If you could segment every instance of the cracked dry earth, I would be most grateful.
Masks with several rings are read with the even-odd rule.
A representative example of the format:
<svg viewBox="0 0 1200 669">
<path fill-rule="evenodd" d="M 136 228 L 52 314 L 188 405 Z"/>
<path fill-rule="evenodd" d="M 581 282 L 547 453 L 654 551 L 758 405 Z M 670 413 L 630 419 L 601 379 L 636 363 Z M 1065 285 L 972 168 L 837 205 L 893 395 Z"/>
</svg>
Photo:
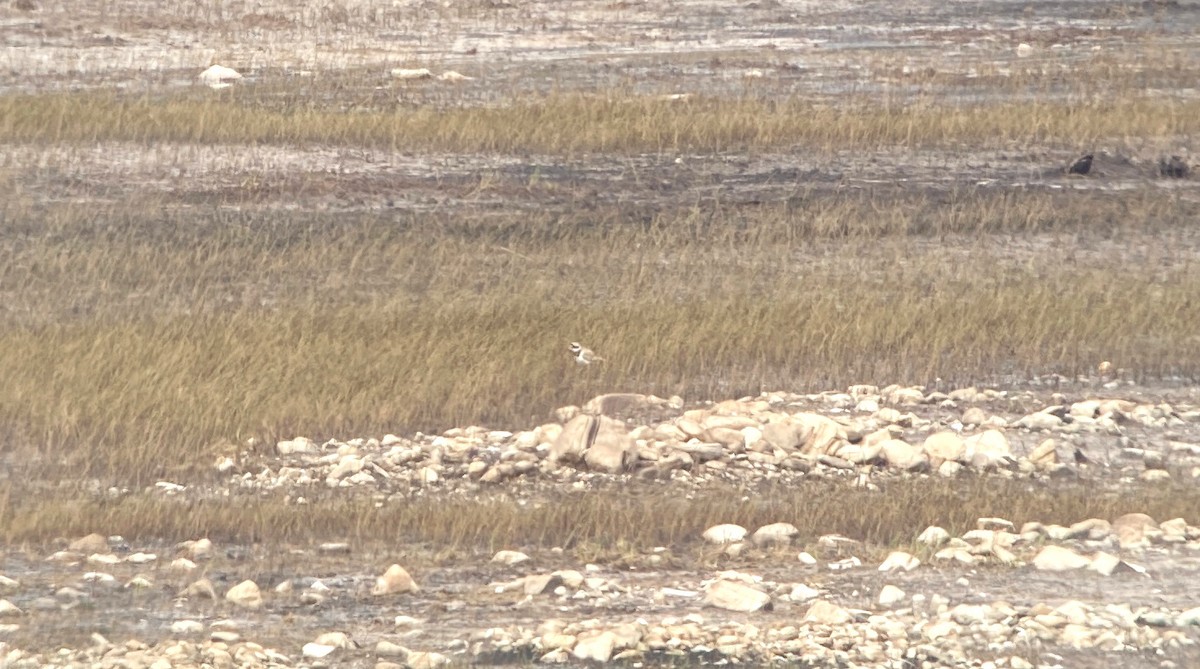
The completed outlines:
<svg viewBox="0 0 1200 669">
<path fill-rule="evenodd" d="M 1133 513 L 1053 525 L 1040 518 L 983 518 L 956 536 L 937 526 L 916 527 L 899 546 L 871 546 L 844 535 L 802 536 L 786 516 L 757 528 L 723 523 L 675 542 L 592 563 L 574 547 L 523 547 L 448 557 L 435 546 L 382 547 L 351 542 L 298 546 L 221 545 L 203 537 L 177 545 L 135 544 L 99 534 L 74 539 L 60 550 L 9 549 L 3 564 L 3 660 L 7 666 L 411 666 L 618 661 L 639 665 L 694 663 L 858 667 L 1188 667 L 1200 662 L 1200 610 L 1194 583 L 1200 569 L 1200 528 L 1189 518 L 1158 518 Z M 687 406 L 678 398 L 617 394 L 558 410 L 558 420 L 520 433 L 467 427 L 438 435 L 388 436 L 318 444 L 302 437 L 218 460 L 219 484 L 187 486 L 161 480 L 150 493 L 178 502 L 223 495 L 285 495 L 292 504 L 323 504 L 364 494 L 381 506 L 428 500 L 502 498 L 532 508 L 569 498 L 650 495 L 679 505 L 709 490 L 741 495 L 752 505 L 769 485 L 798 487 L 818 482 L 862 488 L 882 505 L 896 484 L 1001 479 L 1038 486 L 1080 486 L 1097 494 L 1153 486 L 1193 496 L 1200 473 L 1200 394 L 1195 387 L 1144 387 L 1125 381 L 1055 379 L 1020 389 L 886 387 L 862 386 L 816 394 L 779 393 Z"/>
</svg>

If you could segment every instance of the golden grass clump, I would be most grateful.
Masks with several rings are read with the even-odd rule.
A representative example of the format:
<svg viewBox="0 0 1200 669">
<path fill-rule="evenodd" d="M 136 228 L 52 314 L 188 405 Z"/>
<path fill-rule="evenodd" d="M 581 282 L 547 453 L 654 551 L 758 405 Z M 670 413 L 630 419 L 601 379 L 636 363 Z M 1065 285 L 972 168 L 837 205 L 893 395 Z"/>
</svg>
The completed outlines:
<svg viewBox="0 0 1200 669">
<path fill-rule="evenodd" d="M 205 535 L 220 543 L 277 543 L 308 544 L 324 541 L 350 541 L 364 549 L 401 545 L 437 547 L 435 552 L 468 554 L 508 548 L 548 548 L 556 546 L 587 552 L 596 560 L 619 559 L 624 552 L 667 546 L 677 551 L 699 548 L 701 533 L 713 524 L 736 523 L 751 529 L 775 522 L 790 522 L 800 530 L 800 542 L 809 543 L 824 534 L 840 534 L 877 547 L 915 546 L 915 537 L 929 525 L 939 525 L 958 535 L 973 528 L 979 517 L 1001 517 L 1019 524 L 1029 521 L 1067 525 L 1093 517 L 1111 520 L 1128 512 L 1146 513 L 1158 520 L 1200 517 L 1200 498 L 1176 487 L 1141 487 L 1122 491 L 1081 483 L 1048 484 L 987 477 L 954 479 L 904 479 L 885 482 L 882 494 L 834 481 L 813 480 L 790 486 L 767 486 L 754 490 L 713 489 L 684 496 L 654 485 L 613 486 L 583 493 L 558 493 L 521 504 L 504 494 L 473 497 L 417 496 L 380 505 L 367 496 L 312 492 L 308 505 L 295 505 L 278 496 L 190 501 L 138 494 L 116 499 L 0 500 L 0 508 L 15 520 L 0 531 L 0 539 L 6 543 L 39 542 L 58 536 L 80 536 L 97 530 L 121 535 L 134 542 L 146 537 L 180 541 Z"/>
<path fill-rule="evenodd" d="M 278 102 L 239 91 L 216 97 L 208 95 L 137 96 L 92 92 L 0 96 L 0 141 L 50 143 L 121 141 L 250 144 L 312 144 L 375 147 L 397 150 L 565 154 L 591 152 L 732 151 L 801 145 L 827 150 L 889 146 L 918 147 L 954 147 L 966 142 L 982 146 L 1030 145 L 1050 142 L 1076 145 L 1114 136 L 1185 136 L 1200 131 L 1200 101 L 1157 99 L 1132 93 L 1107 100 L 1087 102 L 1022 100 L 1001 103 L 948 105 L 932 100 L 880 104 L 874 100 L 842 100 L 835 104 L 794 99 L 777 100 L 713 97 L 682 101 L 615 93 L 564 93 L 492 106 L 411 109 L 394 105 L 348 113 L 296 102 L 277 110 Z"/>
</svg>

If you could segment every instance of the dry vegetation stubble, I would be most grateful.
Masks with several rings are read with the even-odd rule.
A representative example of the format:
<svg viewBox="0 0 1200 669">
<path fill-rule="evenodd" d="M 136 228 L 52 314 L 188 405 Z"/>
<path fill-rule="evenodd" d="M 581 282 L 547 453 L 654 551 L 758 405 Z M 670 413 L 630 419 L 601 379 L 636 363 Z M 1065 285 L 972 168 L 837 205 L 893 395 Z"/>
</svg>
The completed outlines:
<svg viewBox="0 0 1200 669">
<path fill-rule="evenodd" d="M 351 437 L 479 423 L 515 428 L 547 420 L 552 408 L 613 389 L 721 398 L 778 388 L 824 389 L 866 380 L 960 382 L 1057 370 L 1072 373 L 1107 357 L 1146 376 L 1196 373 L 1197 272 L 1165 246 L 1148 252 L 1143 265 L 1114 272 L 1110 259 L 1076 261 L 1053 240 L 1129 233 L 1145 222 L 1169 239 L 1195 206 L 1182 199 L 1098 194 L 993 194 L 975 189 L 902 195 L 797 193 L 776 205 L 729 206 L 707 203 L 655 209 L 612 207 L 583 213 L 463 210 L 440 216 L 381 213 L 279 215 L 266 209 L 207 206 L 130 196 L 107 206 L 38 203 L 33 191 L 54 175 L 16 176 L 9 167 L 4 242 L 13 255 L 0 277 L 9 317 L 0 332 L 0 413 L 12 479 L 117 481 L 141 487 L 160 477 L 195 477 L 225 445 L 254 435 L 266 443 L 294 435 Z M 331 143 L 342 145 L 523 152 L 729 150 L 803 143 L 824 148 L 1086 140 L 1110 134 L 1165 135 L 1192 133 L 1200 116 L 1187 103 L 1127 99 L 1078 106 L 1031 103 L 952 109 L 913 106 L 832 110 L 797 102 L 702 100 L 685 104 L 594 96 L 561 96 L 494 109 L 393 110 L 345 114 L 310 108 L 287 114 L 239 97 L 155 99 L 91 94 L 0 98 L 0 138 L 10 142 L 141 141 Z M 36 509 L 16 503 L 10 487 L 7 505 L 22 512 L 9 539 L 132 523 L 126 533 L 192 534 L 237 527 L 242 514 L 262 534 L 309 536 L 298 525 L 350 517 L 367 524 L 398 510 L 367 513 L 352 502 L 333 502 L 314 512 L 275 502 L 187 507 L 150 499 L 93 504 L 57 498 Z M 540 538 L 524 525 L 504 530 L 495 541 L 584 542 L 612 524 L 606 515 L 582 529 Z M 987 240 L 1047 232 L 1048 247 L 1016 261 Z M 572 367 L 563 345 L 575 338 L 599 348 L 609 362 L 582 370 Z M 430 540 L 484 541 L 468 522 L 457 539 L 429 530 Z M 847 532 L 893 541 L 898 534 L 851 526 Z M 696 529 L 679 517 L 662 526 L 682 536 Z M 430 511 L 429 527 L 455 523 Z M 625 507 L 627 521 L 651 507 Z M 631 542 L 663 541 L 658 534 L 630 538 Z M 723 507 L 713 521 L 738 513 Z M 970 243 L 962 233 L 988 234 Z"/>
</svg>

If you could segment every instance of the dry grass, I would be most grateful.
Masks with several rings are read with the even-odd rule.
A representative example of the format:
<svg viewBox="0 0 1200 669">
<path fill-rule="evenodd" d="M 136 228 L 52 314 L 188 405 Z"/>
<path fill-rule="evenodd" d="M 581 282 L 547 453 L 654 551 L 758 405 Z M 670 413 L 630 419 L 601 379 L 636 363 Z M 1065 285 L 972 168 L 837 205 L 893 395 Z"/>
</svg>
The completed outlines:
<svg viewBox="0 0 1200 669">
<path fill-rule="evenodd" d="M 3 164 L 0 245 L 10 259 L 0 269 L 3 321 L 0 331 L 0 428 L 10 477 L 145 485 L 158 478 L 198 480 L 223 444 L 296 436 L 349 438 L 480 423 L 514 429 L 549 420 L 551 410 L 613 389 L 720 399 L 772 389 L 827 389 L 857 382 L 962 383 L 1085 370 L 1106 358 L 1142 377 L 1200 374 L 1195 242 L 1186 231 L 1198 207 L 1181 194 L 991 191 L 961 184 L 920 190 L 777 187 L 761 202 L 639 197 L 600 199 L 565 182 L 480 174 L 476 183 L 421 185 L 455 197 L 451 206 L 431 212 L 293 212 L 270 207 L 315 197 L 345 182 L 268 174 L 205 191 L 93 181 L 40 165 Z M 888 106 L 853 100 L 837 108 L 795 100 L 704 98 L 678 103 L 621 94 L 562 94 L 495 107 L 399 109 L 393 102 L 348 113 L 250 89 L 143 97 L 97 93 L 0 97 L 0 142 L 69 146 L 107 141 L 323 145 L 394 150 L 526 153 L 732 151 L 808 146 L 819 149 L 1073 145 L 1107 137 L 1174 137 L 1200 131 L 1200 103 L 1123 95 L 1106 102 L 937 106 L 930 100 Z M 10 540 L 42 536 L 52 527 L 114 526 L 113 532 L 177 535 L 224 532 L 297 538 L 329 533 L 351 516 L 357 537 L 375 534 L 377 519 L 425 527 L 430 541 L 567 543 L 596 540 L 640 522 L 652 505 L 575 510 L 596 521 L 576 536 L 564 531 L 565 517 L 540 517 L 547 534 L 517 518 L 492 530 L 465 525 L 438 530 L 437 509 L 370 512 L 358 502 L 331 502 L 302 513 L 273 502 L 203 503 L 183 514 L 147 498 L 80 506 L 69 492 L 27 508 L 24 487 L 9 483 L 9 507 L 28 519 L 9 528 Z M 564 351 L 571 340 L 583 340 L 607 357 L 606 364 L 578 370 Z M 654 543 L 695 533 L 678 517 L 629 541 Z M 902 535 L 892 524 L 854 528 L 847 516 L 847 532 L 891 543 Z M 1108 240 L 1150 232 L 1156 243 L 1121 251 Z M 715 505 L 703 520 L 749 512 Z"/>
<path fill-rule="evenodd" d="M 0 96 L 0 141 L 58 143 L 111 141 L 255 144 L 263 143 L 342 145 L 408 150 L 566 154 L 594 151 L 622 152 L 731 151 L 798 145 L 829 150 L 849 148 L 955 146 L 965 142 L 986 146 L 1057 144 L 1076 146 L 1112 136 L 1186 136 L 1200 131 L 1200 102 L 1130 94 L 1095 100 L 1041 102 L 1032 101 L 950 106 L 935 98 L 881 105 L 874 100 L 841 100 L 836 104 L 812 103 L 797 99 L 709 98 L 672 101 L 623 93 L 557 94 L 490 107 L 401 108 L 394 101 L 346 112 L 291 98 L 280 99 L 251 91 L 231 90 L 218 95 L 189 93 L 171 96 L 124 96 L 105 92 Z"/>
<path fill-rule="evenodd" d="M 1200 373 L 1195 323 L 1200 321 L 1195 263 L 1165 243 L 1139 257 L 1142 267 L 1113 272 L 1110 257 L 1079 255 L 1047 236 L 1027 255 L 955 235 L 974 230 L 1025 233 L 1048 229 L 1063 237 L 1098 225 L 1119 236 L 1134 221 L 1155 220 L 1161 240 L 1169 240 L 1188 207 L 1178 201 L 963 194 L 951 198 L 880 202 L 865 195 L 759 207 L 661 212 L 647 223 L 630 224 L 614 209 L 610 225 L 589 215 L 393 217 L 378 214 L 286 215 L 156 208 L 153 203 L 111 208 L 27 207 L 4 239 L 14 258 L 0 276 L 8 314 L 0 335 L 0 424 L 12 449 L 42 455 L 15 470 L 68 479 L 72 471 L 139 484 L 209 466 L 215 443 L 305 435 L 320 438 L 431 431 L 474 422 L 515 429 L 549 420 L 551 409 L 615 389 L 719 399 L 781 388 L 822 390 L 858 382 L 965 383 L 1054 371 L 1076 373 L 1107 358 L 1143 377 Z M 577 370 L 564 351 L 571 340 L 584 340 L 604 353 L 607 364 Z M 945 243 L 927 243 L 929 232 L 940 232 Z"/>
<path fill-rule="evenodd" d="M 736 523 L 752 529 L 773 522 L 791 522 L 801 530 L 800 541 L 807 543 L 824 534 L 837 533 L 877 547 L 909 546 L 928 525 L 940 525 L 957 534 L 973 528 L 979 517 L 1003 517 L 1019 524 L 1029 521 L 1067 525 L 1093 516 L 1110 520 L 1129 512 L 1147 513 L 1158 520 L 1200 517 L 1200 498 L 1174 486 L 1120 491 L 1083 484 L 1048 485 L 991 478 L 937 479 L 894 480 L 877 493 L 831 481 L 746 491 L 714 489 L 688 497 L 664 494 L 660 487 L 627 486 L 575 494 L 563 494 L 521 504 L 505 496 L 477 498 L 416 497 L 379 507 L 368 497 L 315 493 L 309 505 L 295 506 L 275 497 L 184 502 L 158 496 L 135 495 L 109 501 L 0 499 L 0 509 L 14 519 L 0 534 L 4 543 L 43 542 L 56 536 L 77 537 L 94 531 L 120 535 L 135 543 L 159 539 L 174 541 L 207 536 L 220 543 L 253 544 L 265 541 L 299 544 L 346 540 L 363 549 L 385 545 L 432 546 L 445 555 L 513 548 L 546 548 L 557 546 L 588 552 L 593 559 L 620 559 L 625 554 L 664 545 L 679 550 L 697 544 L 704 529 L 718 523 Z"/>
</svg>

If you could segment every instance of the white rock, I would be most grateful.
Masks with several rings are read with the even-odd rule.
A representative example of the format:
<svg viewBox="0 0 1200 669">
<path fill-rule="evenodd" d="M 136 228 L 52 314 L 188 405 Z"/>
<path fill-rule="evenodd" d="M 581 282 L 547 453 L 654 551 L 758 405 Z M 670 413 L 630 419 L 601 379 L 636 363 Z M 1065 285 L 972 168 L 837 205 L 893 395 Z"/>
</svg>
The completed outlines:
<svg viewBox="0 0 1200 669">
<path fill-rule="evenodd" d="M 376 583 L 372 591 L 372 595 L 379 595 L 396 594 L 412 592 L 418 592 L 419 588 L 407 571 L 398 564 L 393 564 L 381 576 L 376 579 Z"/>
<path fill-rule="evenodd" d="M 582 660 L 587 660 L 604 663 L 611 659 L 618 637 L 611 631 L 585 633 L 579 636 L 572 651 L 575 658 Z"/>
<path fill-rule="evenodd" d="M 704 603 L 706 605 L 733 611 L 746 612 L 754 612 L 771 606 L 771 599 L 769 595 L 747 584 L 723 579 L 718 579 L 709 585 L 705 592 Z"/>
<path fill-rule="evenodd" d="M 829 625 L 843 625 L 854 619 L 851 613 L 842 607 L 825 600 L 816 600 L 809 608 L 802 619 L 802 622 Z"/>
<path fill-rule="evenodd" d="M 231 68 L 217 64 L 213 64 L 197 76 L 201 83 L 215 89 L 228 87 L 233 82 L 243 79 L 243 75 Z"/>
<path fill-rule="evenodd" d="M 434 652 L 410 651 L 406 658 L 405 665 L 411 669 L 435 669 L 450 663 L 450 658 L 442 654 Z"/>
<path fill-rule="evenodd" d="M 1032 563 L 1036 569 L 1048 571 L 1065 571 L 1086 568 L 1092 563 L 1090 559 L 1067 548 L 1051 545 L 1043 548 L 1034 558 Z"/>
<path fill-rule="evenodd" d="M 186 572 L 195 570 L 198 566 L 193 562 L 185 558 L 177 558 L 170 563 L 170 570 Z"/>
<path fill-rule="evenodd" d="M 313 642 L 305 644 L 302 648 L 302 654 L 306 657 L 318 659 L 326 657 L 338 649 L 333 646 L 320 644 Z"/>
<path fill-rule="evenodd" d="M 390 73 L 393 78 L 405 80 L 423 79 L 427 79 L 433 76 L 432 72 L 427 68 L 393 68 Z"/>
<path fill-rule="evenodd" d="M 353 642 L 348 634 L 340 632 L 329 632 L 319 635 L 313 642 L 317 644 L 331 646 L 342 649 L 349 649 L 356 648 L 357 644 Z"/>
<path fill-rule="evenodd" d="M 933 547 L 937 547 L 949 541 L 951 537 L 948 531 L 938 526 L 929 526 L 917 538 L 917 542 Z"/>
<path fill-rule="evenodd" d="M 882 564 L 878 568 L 879 571 L 892 571 L 897 570 L 910 571 L 916 568 L 920 565 L 920 560 L 914 556 L 905 552 L 900 551 L 896 551 L 889 554 Z"/>
<path fill-rule="evenodd" d="M 530 560 L 529 556 L 522 552 L 509 550 L 501 550 L 496 553 L 490 562 L 503 564 L 511 566 Z"/>
<path fill-rule="evenodd" d="M 880 605 L 886 608 L 890 608 L 896 604 L 905 600 L 907 594 L 898 587 L 890 584 L 884 586 L 881 590 L 877 600 Z"/>
<path fill-rule="evenodd" d="M 1032 46 L 1026 43 L 1020 43 L 1016 48 L 1016 52 L 1017 56 L 1023 58 L 1028 57 L 1032 55 L 1034 50 Z"/>
<path fill-rule="evenodd" d="M 246 580 L 230 588 L 225 595 L 225 599 L 236 605 L 246 608 L 257 609 L 262 607 L 263 601 L 259 587 L 251 580 Z"/>
<path fill-rule="evenodd" d="M 319 446 L 311 440 L 305 437 L 298 437 L 294 439 L 277 442 L 276 450 L 281 455 L 306 454 L 318 454 L 320 451 Z"/>
<path fill-rule="evenodd" d="M 738 542 L 744 540 L 748 532 L 746 528 L 735 524 L 723 524 L 709 527 L 702 535 L 705 541 L 715 544 L 722 544 Z"/>
<path fill-rule="evenodd" d="M 438 79 L 444 81 L 458 82 L 461 81 L 469 81 L 474 79 L 474 77 L 467 76 L 453 70 L 449 70 L 438 75 Z"/>
<path fill-rule="evenodd" d="M 788 544 L 795 536 L 799 534 L 799 531 L 793 524 L 784 522 L 777 522 L 759 528 L 752 534 L 751 541 L 755 544 L 760 546 L 771 544 Z"/>
<path fill-rule="evenodd" d="M 203 624 L 199 621 L 193 620 L 179 620 L 172 623 L 170 627 L 172 634 L 181 635 L 190 635 L 199 634 L 203 632 L 205 628 Z"/>
<path fill-rule="evenodd" d="M 789 599 L 794 602 L 801 602 L 813 599 L 820 595 L 819 591 L 804 584 L 795 584 L 792 588 L 789 594 Z"/>
</svg>

